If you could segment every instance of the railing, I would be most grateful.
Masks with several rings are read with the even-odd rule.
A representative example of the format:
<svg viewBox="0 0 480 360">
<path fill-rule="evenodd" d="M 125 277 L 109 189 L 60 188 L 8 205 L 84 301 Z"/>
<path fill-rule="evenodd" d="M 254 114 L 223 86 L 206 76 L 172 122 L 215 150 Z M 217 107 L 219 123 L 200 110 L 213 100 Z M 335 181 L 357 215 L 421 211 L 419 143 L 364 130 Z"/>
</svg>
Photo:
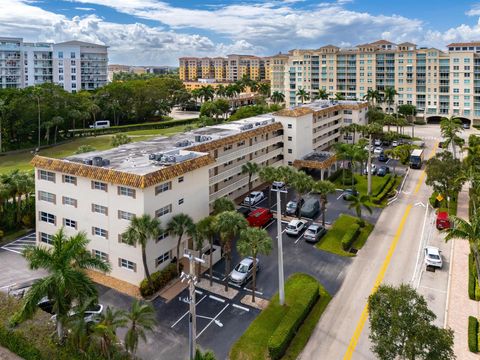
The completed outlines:
<svg viewBox="0 0 480 360">
<path fill-rule="evenodd" d="M 270 139 L 251 146 L 246 147 L 237 151 L 216 158 L 217 163 L 220 164 L 227 162 L 254 152 L 266 147 L 277 143 L 283 141 L 283 134 Z"/>
</svg>

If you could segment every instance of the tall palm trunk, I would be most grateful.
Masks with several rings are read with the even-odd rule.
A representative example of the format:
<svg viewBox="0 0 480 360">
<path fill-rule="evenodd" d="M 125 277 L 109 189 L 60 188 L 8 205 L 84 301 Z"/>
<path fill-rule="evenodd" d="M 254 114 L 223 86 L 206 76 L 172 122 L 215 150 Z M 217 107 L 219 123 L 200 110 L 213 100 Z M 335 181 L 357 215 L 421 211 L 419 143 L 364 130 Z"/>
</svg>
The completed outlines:
<svg viewBox="0 0 480 360">
<path fill-rule="evenodd" d="M 252 175 L 253 174 L 249 173 L 248 180 L 249 195 L 251 194 L 252 190 L 252 180 L 251 182 Z M 251 211 L 252 208 L 252 203 L 253 202 L 249 201 L 249 207 Z"/>
<path fill-rule="evenodd" d="M 210 237 L 209 242 L 210 240 L 210 250 L 209 259 L 210 257 L 209 266 L 209 270 L 210 286 L 214 285 L 213 284 L 213 264 L 213 237 Z"/>
<path fill-rule="evenodd" d="M 224 250 L 225 248 L 225 291 L 228 292 L 229 287 L 228 280 L 228 276 L 230 272 L 231 256 L 231 246 L 230 241 L 232 240 L 229 240 L 225 245 Z"/>
<path fill-rule="evenodd" d="M 371 196 L 372 180 L 372 174 L 371 163 L 372 159 L 371 156 L 372 136 L 373 135 L 369 134 L 369 150 L 368 154 L 367 173 L 367 195 Z"/>
<path fill-rule="evenodd" d="M 252 285 L 252 302 L 255 303 L 255 299 L 256 283 L 256 277 L 257 263 L 256 258 L 257 254 L 253 254 L 253 266 Z"/>
<path fill-rule="evenodd" d="M 179 236 L 177 243 L 176 249 L 177 257 L 177 274 L 180 274 L 180 248 L 182 236 L 184 234 L 180 235 Z"/>
<path fill-rule="evenodd" d="M 142 246 L 142 260 L 146 277 L 149 284 L 149 287 L 153 289 L 153 284 L 150 273 L 148 267 L 145 247 Z"/>
<path fill-rule="evenodd" d="M 17 199 L 16 214 L 16 219 L 17 223 L 20 223 L 21 221 L 21 202 L 23 194 L 22 193 L 18 193 Z"/>
<path fill-rule="evenodd" d="M 58 314 L 56 317 L 56 329 L 58 338 L 60 343 L 63 343 L 64 335 L 64 329 L 63 322 L 60 320 Z"/>
<path fill-rule="evenodd" d="M 322 194 L 321 198 L 322 214 L 322 226 L 325 227 L 325 215 L 327 199 L 326 198 L 326 194 L 324 197 Z"/>
<path fill-rule="evenodd" d="M 470 246 L 471 249 L 474 255 L 474 258 L 476 266 L 477 280 L 478 281 L 480 282 L 480 255 L 478 247 L 478 245 L 473 243 Z"/>
</svg>

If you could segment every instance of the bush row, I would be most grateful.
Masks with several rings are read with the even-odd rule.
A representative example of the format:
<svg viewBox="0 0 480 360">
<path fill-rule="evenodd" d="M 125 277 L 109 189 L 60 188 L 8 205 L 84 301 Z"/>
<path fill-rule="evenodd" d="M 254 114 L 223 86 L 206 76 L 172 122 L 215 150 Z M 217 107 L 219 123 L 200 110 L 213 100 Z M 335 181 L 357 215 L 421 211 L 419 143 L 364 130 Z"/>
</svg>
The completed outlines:
<svg viewBox="0 0 480 360">
<path fill-rule="evenodd" d="M 378 188 L 377 192 L 372 195 L 374 196 L 378 196 L 387 186 L 391 182 L 393 178 L 392 174 L 386 174 L 384 178 L 384 183 Z"/>
<path fill-rule="evenodd" d="M 133 124 L 117 126 L 112 126 L 107 128 L 85 129 L 81 129 L 69 130 L 69 133 L 74 136 L 87 136 L 103 134 L 109 134 L 121 132 L 141 130 L 160 129 L 168 128 L 176 126 L 192 124 L 198 121 L 198 118 L 190 118 L 192 119 L 170 120 L 162 121 L 146 123 L 138 124 Z"/>
<path fill-rule="evenodd" d="M 44 359 L 40 351 L 35 347 L 21 335 L 13 331 L 9 331 L 4 328 L 0 325 L 0 345 L 4 347 L 26 360 L 40 360 Z"/>
<path fill-rule="evenodd" d="M 291 341 L 294 337 L 299 327 L 310 312 L 312 308 L 319 298 L 319 284 L 313 282 L 308 284 L 302 289 L 302 293 L 290 307 L 287 313 L 283 318 L 273 333 L 268 342 L 268 349 L 270 357 L 273 360 L 280 359 L 285 353 Z"/>
<path fill-rule="evenodd" d="M 480 301 L 480 286 L 477 277 L 476 269 L 476 265 L 474 260 L 473 253 L 469 253 L 469 269 L 468 290 L 469 298 L 472 300 Z"/>
<path fill-rule="evenodd" d="M 151 296 L 152 295 L 164 287 L 173 279 L 179 275 L 176 268 L 176 263 L 171 263 L 166 267 L 162 270 L 155 272 L 151 274 L 151 278 L 153 283 L 153 289 L 149 284 L 147 278 L 143 279 L 140 285 L 140 292 L 143 297 Z M 181 272 L 184 266 L 180 263 L 180 270 Z"/>
<path fill-rule="evenodd" d="M 478 329 L 479 325 L 477 317 L 469 316 L 468 321 L 468 346 L 470 351 L 476 353 L 478 352 Z"/>
<path fill-rule="evenodd" d="M 360 232 L 360 225 L 357 223 L 353 223 L 344 234 L 344 235 L 341 240 L 341 242 L 343 250 L 348 251 L 351 247 L 358 236 Z"/>
<path fill-rule="evenodd" d="M 378 204 L 380 204 L 383 200 L 392 190 L 396 183 L 395 178 L 396 180 L 396 177 L 392 177 L 390 181 L 388 182 L 380 193 L 372 198 L 373 203 Z"/>
</svg>

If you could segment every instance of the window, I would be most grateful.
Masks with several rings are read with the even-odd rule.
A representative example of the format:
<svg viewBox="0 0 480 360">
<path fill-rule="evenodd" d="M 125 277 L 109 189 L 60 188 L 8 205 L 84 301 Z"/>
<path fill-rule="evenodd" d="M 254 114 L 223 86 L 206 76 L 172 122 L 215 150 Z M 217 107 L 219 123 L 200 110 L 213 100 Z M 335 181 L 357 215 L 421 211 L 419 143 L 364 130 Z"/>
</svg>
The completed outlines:
<svg viewBox="0 0 480 360">
<path fill-rule="evenodd" d="M 287 128 L 289 129 L 292 129 L 292 124 L 287 124 Z"/>
<path fill-rule="evenodd" d="M 67 227 L 71 227 L 72 228 L 77 229 L 77 222 L 73 220 L 64 218 L 63 221 L 63 225 Z"/>
<path fill-rule="evenodd" d="M 118 217 L 119 219 L 128 220 L 132 220 L 134 218 L 135 214 L 128 212 L 120 210 L 118 210 Z"/>
<path fill-rule="evenodd" d="M 107 207 L 92 203 L 92 212 L 99 213 L 104 215 L 108 215 L 108 209 Z"/>
<path fill-rule="evenodd" d="M 97 236 L 105 238 L 105 239 L 108 238 L 108 232 L 104 229 L 96 227 L 92 227 L 92 234 Z"/>
<path fill-rule="evenodd" d="M 75 66 L 76 65 L 76 61 L 75 60 L 71 60 L 71 66 Z"/>
<path fill-rule="evenodd" d="M 41 180 L 43 180 L 50 181 L 55 183 L 55 173 L 43 170 L 39 170 L 38 174 L 38 178 Z"/>
<path fill-rule="evenodd" d="M 171 182 L 167 182 L 162 184 L 161 184 L 155 187 L 155 195 L 159 195 L 157 194 L 167 191 L 171 189 Z"/>
<path fill-rule="evenodd" d="M 63 175 L 62 178 L 63 182 L 66 183 L 72 184 L 76 185 L 77 183 L 77 178 L 73 176 L 69 175 Z"/>
<path fill-rule="evenodd" d="M 155 215 L 156 217 L 160 217 L 169 213 L 172 211 L 172 204 L 165 206 L 155 211 Z"/>
<path fill-rule="evenodd" d="M 163 231 L 163 233 L 162 231 L 158 237 L 157 237 L 156 241 L 157 243 L 162 240 L 166 239 L 168 237 L 168 233 L 167 231 Z"/>
<path fill-rule="evenodd" d="M 75 52 L 71 52 L 70 57 L 72 58 L 70 59 L 75 59 L 76 55 Z"/>
<path fill-rule="evenodd" d="M 40 231 L 39 238 L 40 236 L 40 241 L 44 243 L 49 244 L 51 245 L 53 242 L 53 235 L 48 234 L 41 232 Z"/>
<path fill-rule="evenodd" d="M 46 222 L 52 224 L 56 224 L 56 219 L 55 215 L 48 213 L 44 212 L 40 212 L 40 220 L 44 222 Z"/>
<path fill-rule="evenodd" d="M 184 203 L 184 199 L 182 198 L 178 200 L 178 205 L 182 205 Z"/>
<path fill-rule="evenodd" d="M 108 188 L 107 184 L 102 182 L 96 181 L 92 181 L 91 184 L 92 189 L 94 189 L 101 190 L 106 192 Z"/>
<path fill-rule="evenodd" d="M 292 149 L 288 149 L 288 153 L 291 154 L 292 154 Z"/>
<path fill-rule="evenodd" d="M 180 183 L 184 181 L 184 177 L 182 176 L 178 178 L 178 182 Z"/>
<path fill-rule="evenodd" d="M 49 202 L 55 204 L 56 202 L 56 195 L 48 192 L 42 191 L 38 191 L 38 196 L 39 200 Z"/>
<path fill-rule="evenodd" d="M 288 141 L 292 141 L 292 136 L 288 136 L 287 140 L 288 138 Z"/>
<path fill-rule="evenodd" d="M 157 258 L 155 260 L 155 264 L 157 267 L 166 261 L 170 259 L 170 252 L 167 252 L 161 255 Z"/>
<path fill-rule="evenodd" d="M 77 200 L 69 197 L 63 196 L 62 201 L 63 204 L 66 205 L 77 207 Z"/>
<path fill-rule="evenodd" d="M 130 188 L 126 187 L 119 186 L 118 189 L 118 195 L 127 196 L 134 198 L 136 197 L 136 193 L 135 189 Z"/>
<path fill-rule="evenodd" d="M 121 258 L 119 258 L 119 267 L 130 270 L 136 272 L 136 265 L 135 263 L 125 259 Z"/>
<path fill-rule="evenodd" d="M 58 53 L 58 57 L 59 59 L 63 59 L 63 51 L 59 51 Z"/>
<path fill-rule="evenodd" d="M 108 262 L 109 258 L 107 253 L 97 250 L 93 249 L 92 252 L 93 256 L 106 262 Z"/>
</svg>

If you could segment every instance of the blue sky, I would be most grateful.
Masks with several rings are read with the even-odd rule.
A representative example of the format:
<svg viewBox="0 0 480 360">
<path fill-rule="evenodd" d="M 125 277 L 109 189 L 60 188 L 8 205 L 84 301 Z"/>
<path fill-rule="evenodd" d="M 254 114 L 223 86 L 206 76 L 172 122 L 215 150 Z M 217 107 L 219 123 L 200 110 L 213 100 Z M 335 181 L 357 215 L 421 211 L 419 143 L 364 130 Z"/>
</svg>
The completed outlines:
<svg viewBox="0 0 480 360">
<path fill-rule="evenodd" d="M 347 47 L 383 38 L 394 42 L 411 41 L 419 45 L 436 47 L 442 49 L 450 42 L 480 40 L 480 2 L 457 0 L 439 0 L 435 1 L 415 0 L 392 1 L 338 0 L 247 0 L 243 1 L 221 0 L 56 0 L 0 0 L 0 36 L 22 37 L 27 41 L 62 41 L 77 39 L 110 45 L 110 62 L 137 65 L 178 65 L 178 56 L 212 56 L 240 53 L 270 55 L 296 48 L 316 48 L 328 43 Z"/>
</svg>

